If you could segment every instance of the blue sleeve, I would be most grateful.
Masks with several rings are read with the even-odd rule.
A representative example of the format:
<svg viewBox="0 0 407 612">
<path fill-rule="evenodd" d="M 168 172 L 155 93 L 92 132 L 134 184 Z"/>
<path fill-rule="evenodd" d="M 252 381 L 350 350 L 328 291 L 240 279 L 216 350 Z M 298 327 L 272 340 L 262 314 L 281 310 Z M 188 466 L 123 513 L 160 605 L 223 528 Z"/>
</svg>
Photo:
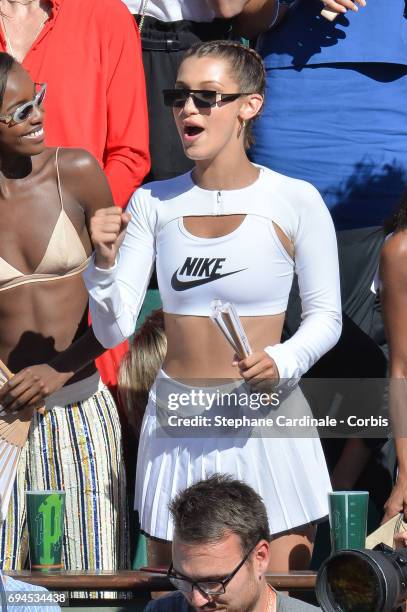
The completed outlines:
<svg viewBox="0 0 407 612">
<path fill-rule="evenodd" d="M 11 577 L 6 577 L 5 590 L 8 594 L 13 593 L 20 593 L 24 591 L 31 592 L 41 592 L 48 593 L 46 588 L 16 580 Z M 19 606 L 15 605 L 11 606 L 4 606 L 2 596 L 2 612 L 61 612 L 61 608 L 57 605 L 50 606 L 42 604 L 37 606 L 35 605 L 23 605 Z M 3 586 L 3 580 L 2 576 L 0 580 Z"/>
</svg>

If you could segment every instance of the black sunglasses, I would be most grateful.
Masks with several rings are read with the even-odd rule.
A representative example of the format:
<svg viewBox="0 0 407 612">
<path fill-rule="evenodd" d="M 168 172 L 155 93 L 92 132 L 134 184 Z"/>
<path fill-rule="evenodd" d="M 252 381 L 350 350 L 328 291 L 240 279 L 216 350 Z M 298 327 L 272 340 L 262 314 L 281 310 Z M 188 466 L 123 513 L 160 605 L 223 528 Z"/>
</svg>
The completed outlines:
<svg viewBox="0 0 407 612">
<path fill-rule="evenodd" d="M 164 89 L 163 92 L 164 102 L 165 106 L 179 108 L 183 108 L 189 97 L 191 97 L 194 103 L 197 108 L 209 108 L 214 106 L 221 101 L 232 101 L 244 95 L 249 95 L 249 93 L 230 93 L 232 94 L 223 93 L 212 90 L 194 90 L 178 88 L 174 89 Z"/>
<path fill-rule="evenodd" d="M 257 545 L 258 541 L 248 552 L 232 572 L 223 579 L 215 581 L 205 580 L 194 581 L 181 574 L 174 572 L 172 562 L 167 573 L 167 576 L 173 586 L 177 589 L 184 592 L 192 592 L 195 586 L 203 595 L 219 595 L 225 593 L 227 584 L 231 581 L 244 564 Z"/>
</svg>

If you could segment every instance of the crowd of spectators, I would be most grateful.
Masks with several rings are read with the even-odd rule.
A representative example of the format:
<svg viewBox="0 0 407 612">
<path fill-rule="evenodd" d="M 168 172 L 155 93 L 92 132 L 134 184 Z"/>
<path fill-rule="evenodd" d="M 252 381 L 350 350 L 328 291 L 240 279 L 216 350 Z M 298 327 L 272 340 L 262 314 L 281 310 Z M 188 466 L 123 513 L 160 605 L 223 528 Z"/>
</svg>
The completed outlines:
<svg viewBox="0 0 407 612">
<path fill-rule="evenodd" d="M 33 417 L 28 440 L 23 450 L 7 517 L 0 523 L 0 569 L 22 569 L 28 561 L 24 489 L 66 489 L 67 510 L 64 563 L 71 570 L 130 568 L 134 549 L 134 529 L 146 534 L 149 565 L 173 565 L 191 587 L 191 599 L 150 604 L 151 610 L 199 609 L 208 593 L 198 585 L 213 574 L 205 547 L 224 540 L 220 525 L 217 538 L 191 540 L 205 558 L 197 571 L 185 552 L 190 545 L 181 511 L 191 494 L 197 505 L 218 488 L 225 491 L 218 513 L 242 487 L 266 512 L 264 545 L 247 548 L 231 528 L 232 547 L 219 553 L 222 563 L 240 550 L 259 570 L 259 590 L 251 594 L 262 610 L 265 571 L 309 568 L 318 528 L 328 518 L 327 493 L 334 489 L 367 488 L 371 495 L 369 529 L 407 509 L 407 430 L 404 426 L 404 381 L 407 375 L 406 176 L 407 13 L 404 0 L 143 0 L 0 0 L 0 358 L 16 375 L 0 389 L 0 403 L 11 415 L 23 411 Z M 191 436 L 162 427 L 169 396 L 217 386 L 224 392 L 249 397 L 263 378 L 281 391 L 283 410 L 290 415 L 331 414 L 338 396 L 335 379 L 380 379 L 391 378 L 390 394 L 377 396 L 365 414 L 391 413 L 394 441 L 381 434 L 320 440 L 316 430 L 275 437 L 256 431 Z M 209 305 L 214 297 L 235 303 L 254 353 L 235 356 L 209 318 Z M 143 301 L 147 311 L 156 268 L 162 306 L 133 336 Z M 297 383 L 302 378 L 329 380 L 331 393 L 318 398 Z M 177 413 L 190 419 L 205 414 L 191 405 Z M 135 506 L 140 526 L 131 511 L 136 464 Z M 341 411 L 356 404 L 345 392 Z M 297 610 L 281 598 L 278 609 Z M 333 12 L 331 20 L 320 14 L 323 7 Z"/>
</svg>

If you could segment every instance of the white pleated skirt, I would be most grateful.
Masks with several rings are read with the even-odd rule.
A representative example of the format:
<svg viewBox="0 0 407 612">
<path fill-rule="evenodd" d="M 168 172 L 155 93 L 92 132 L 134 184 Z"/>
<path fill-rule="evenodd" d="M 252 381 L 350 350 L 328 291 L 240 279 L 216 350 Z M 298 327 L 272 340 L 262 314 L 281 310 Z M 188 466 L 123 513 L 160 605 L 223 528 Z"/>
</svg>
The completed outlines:
<svg viewBox="0 0 407 612">
<path fill-rule="evenodd" d="M 215 473 L 228 474 L 249 484 L 262 498 L 266 506 L 271 534 L 277 534 L 326 517 L 328 513 L 327 495 L 332 489 L 321 444 L 315 428 L 308 428 L 308 437 L 283 437 L 272 434 L 271 430 L 239 429 L 235 435 L 224 435 L 214 432 L 204 437 L 172 436 L 157 418 L 157 385 L 163 380 L 169 381 L 168 376 L 161 370 L 150 392 L 140 436 L 137 465 L 135 500 L 135 508 L 139 513 L 141 528 L 145 534 L 171 542 L 173 535 L 173 525 L 168 507 L 169 503 L 177 493 L 194 483 Z M 298 386 L 283 399 L 286 414 L 311 414 L 308 404 Z M 182 392 L 191 388 L 176 381 L 171 381 L 173 388 Z"/>
</svg>

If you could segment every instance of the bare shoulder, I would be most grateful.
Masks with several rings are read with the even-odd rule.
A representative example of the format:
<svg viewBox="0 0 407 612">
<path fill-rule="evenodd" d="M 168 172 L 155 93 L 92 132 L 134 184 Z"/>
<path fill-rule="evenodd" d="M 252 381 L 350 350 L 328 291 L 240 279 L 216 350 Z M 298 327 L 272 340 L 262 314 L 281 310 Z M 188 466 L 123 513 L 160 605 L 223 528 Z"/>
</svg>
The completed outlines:
<svg viewBox="0 0 407 612">
<path fill-rule="evenodd" d="M 63 177 L 64 183 L 68 182 L 76 192 L 80 192 L 84 189 L 87 190 L 90 186 L 99 184 L 103 185 L 107 185 L 107 180 L 103 171 L 95 157 L 86 150 L 77 148 L 60 148 L 58 151 L 58 165 L 61 178 Z"/>
<path fill-rule="evenodd" d="M 83 207 L 90 212 L 96 207 L 103 207 L 113 205 L 110 189 L 105 175 L 97 160 L 87 150 L 76 148 L 61 148 L 58 152 L 58 165 L 60 177 L 65 189 L 67 189 L 76 197 Z"/>
<path fill-rule="evenodd" d="M 381 261 L 384 263 L 405 264 L 407 261 L 407 230 L 400 230 L 387 239 L 382 247 L 381 256 Z"/>
<path fill-rule="evenodd" d="M 71 175 L 74 176 L 92 174 L 101 170 L 99 164 L 92 154 L 84 149 L 76 148 L 60 148 L 58 151 L 58 161 L 59 169 L 67 176 Z"/>
<path fill-rule="evenodd" d="M 399 230 L 386 240 L 382 248 L 380 259 L 380 275 L 383 281 L 390 277 L 405 282 L 407 281 L 407 230 Z"/>
</svg>

